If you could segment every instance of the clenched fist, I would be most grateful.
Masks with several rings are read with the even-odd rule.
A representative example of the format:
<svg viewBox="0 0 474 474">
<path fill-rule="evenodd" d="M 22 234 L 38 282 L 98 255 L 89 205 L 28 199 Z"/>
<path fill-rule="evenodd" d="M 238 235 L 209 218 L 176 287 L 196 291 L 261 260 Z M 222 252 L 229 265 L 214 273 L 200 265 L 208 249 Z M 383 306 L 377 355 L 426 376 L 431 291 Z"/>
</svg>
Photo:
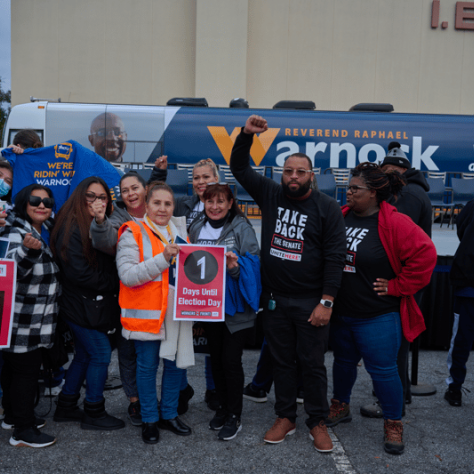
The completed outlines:
<svg viewBox="0 0 474 474">
<path fill-rule="evenodd" d="M 252 134 L 265 132 L 269 128 L 266 120 L 260 116 L 256 115 L 253 115 L 248 118 L 244 127 L 243 132 L 247 134 Z"/>
</svg>

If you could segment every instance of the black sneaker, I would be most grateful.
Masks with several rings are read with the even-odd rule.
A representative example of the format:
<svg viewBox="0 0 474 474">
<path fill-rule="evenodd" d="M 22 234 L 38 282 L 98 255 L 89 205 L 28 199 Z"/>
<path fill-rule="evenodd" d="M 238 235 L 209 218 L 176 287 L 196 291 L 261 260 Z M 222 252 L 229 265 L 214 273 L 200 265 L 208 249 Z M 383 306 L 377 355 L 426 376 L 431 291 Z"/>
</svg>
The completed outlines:
<svg viewBox="0 0 474 474">
<path fill-rule="evenodd" d="M 218 410 L 220 403 L 217 395 L 217 391 L 215 389 L 211 390 L 207 389 L 205 395 L 205 401 L 209 409 L 216 411 Z"/>
<path fill-rule="evenodd" d="M 13 434 L 9 441 L 10 445 L 15 446 L 22 446 L 36 448 L 41 448 L 49 446 L 56 442 L 56 438 L 47 434 L 41 432 L 35 427 L 31 427 L 17 434 Z"/>
<path fill-rule="evenodd" d="M 210 422 L 209 425 L 209 429 L 211 430 L 218 431 L 222 429 L 227 418 L 228 413 L 224 410 L 219 408 L 216 412 L 215 416 L 213 418 Z"/>
<path fill-rule="evenodd" d="M 220 440 L 230 440 L 236 438 L 237 434 L 242 428 L 241 422 L 239 418 L 235 415 L 229 414 L 226 419 L 223 428 L 219 431 L 218 438 Z"/>
<path fill-rule="evenodd" d="M 448 388 L 446 392 L 445 393 L 444 398 L 448 401 L 451 406 L 455 406 L 458 407 L 462 406 L 462 393 L 460 389 Z"/>
<path fill-rule="evenodd" d="M 128 408 L 128 417 L 130 421 L 133 426 L 142 426 L 141 407 L 139 400 L 138 401 L 130 403 L 129 407 Z"/>
<path fill-rule="evenodd" d="M 7 415 L 3 421 L 2 422 L 1 427 L 6 430 L 13 430 L 15 427 L 13 423 L 13 420 Z M 35 417 L 35 429 L 39 429 L 44 427 L 46 423 L 46 420 Z"/>
<path fill-rule="evenodd" d="M 248 385 L 244 387 L 243 394 L 243 398 L 259 403 L 262 403 L 267 401 L 267 394 L 265 390 L 254 387 L 252 383 L 249 383 Z"/>
</svg>

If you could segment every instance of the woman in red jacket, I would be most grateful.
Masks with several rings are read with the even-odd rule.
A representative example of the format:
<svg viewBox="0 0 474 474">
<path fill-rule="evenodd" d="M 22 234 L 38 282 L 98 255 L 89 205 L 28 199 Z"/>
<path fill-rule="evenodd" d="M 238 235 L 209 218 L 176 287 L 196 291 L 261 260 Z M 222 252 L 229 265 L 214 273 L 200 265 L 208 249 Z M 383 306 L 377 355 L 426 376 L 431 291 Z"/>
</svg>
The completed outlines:
<svg viewBox="0 0 474 474">
<path fill-rule="evenodd" d="M 362 163 L 352 170 L 352 177 L 347 192 L 347 204 L 342 210 L 345 218 L 347 245 L 347 256 L 340 289 L 334 307 L 330 333 L 330 344 L 334 351 L 333 379 L 334 395 L 326 425 L 332 426 L 352 420 L 349 406 L 351 391 L 357 376 L 357 364 L 363 357 L 365 367 L 371 376 L 376 394 L 381 404 L 384 417 L 384 450 L 392 454 L 400 454 L 404 451 L 402 415 L 403 391 L 397 368 L 397 356 L 401 341 L 401 331 L 410 343 L 425 329 L 423 317 L 413 297 L 416 292 L 428 284 L 436 262 L 436 250 L 430 238 L 407 216 L 400 213 L 386 201 L 392 194 L 396 196 L 405 184 L 399 173 L 395 172 L 385 174 L 376 163 Z"/>
</svg>

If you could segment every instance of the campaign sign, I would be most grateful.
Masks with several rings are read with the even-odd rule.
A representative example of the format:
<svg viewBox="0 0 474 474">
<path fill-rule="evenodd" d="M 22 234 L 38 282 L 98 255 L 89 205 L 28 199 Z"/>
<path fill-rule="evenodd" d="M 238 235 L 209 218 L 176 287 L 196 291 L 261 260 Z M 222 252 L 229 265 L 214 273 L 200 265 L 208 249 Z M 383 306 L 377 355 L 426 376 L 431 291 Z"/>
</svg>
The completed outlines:
<svg viewBox="0 0 474 474">
<path fill-rule="evenodd" d="M 14 311 L 14 307 L 16 288 L 16 263 L 14 260 L 0 259 L 0 349 L 10 347 L 11 334 Z"/>
<path fill-rule="evenodd" d="M 181 247 L 177 260 L 177 265 L 174 320 L 221 322 L 225 320 L 225 281 L 226 269 L 225 246 L 186 245 Z"/>
</svg>

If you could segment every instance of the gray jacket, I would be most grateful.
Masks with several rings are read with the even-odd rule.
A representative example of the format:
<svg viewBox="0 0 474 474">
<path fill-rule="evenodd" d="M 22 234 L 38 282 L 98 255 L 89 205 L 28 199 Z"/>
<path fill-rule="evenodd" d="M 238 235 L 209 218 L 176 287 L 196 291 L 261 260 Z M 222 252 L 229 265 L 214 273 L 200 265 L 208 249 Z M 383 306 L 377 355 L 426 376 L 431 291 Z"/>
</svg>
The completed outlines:
<svg viewBox="0 0 474 474">
<path fill-rule="evenodd" d="M 254 229 L 248 220 L 244 216 L 236 215 L 232 221 L 225 224 L 220 237 L 215 245 L 225 245 L 228 251 L 234 251 L 238 256 L 243 256 L 248 252 L 252 255 L 259 255 L 259 250 L 258 243 Z M 240 330 L 249 328 L 254 326 L 256 317 L 256 313 L 251 309 L 249 305 L 246 305 L 246 310 L 242 313 L 237 313 L 233 316 L 226 314 L 225 321 L 230 332 L 234 333 Z M 208 218 L 199 220 L 193 222 L 188 230 L 189 238 L 192 243 L 197 241 L 200 232 Z M 234 279 L 238 279 L 241 271 L 238 267 L 227 271 Z"/>
<path fill-rule="evenodd" d="M 123 224 L 133 219 L 127 211 L 125 205 L 122 201 L 116 201 L 114 204 L 114 210 L 110 217 L 105 216 L 105 219 L 103 223 L 99 225 L 94 218 L 91 223 L 90 230 L 90 236 L 92 241 L 92 245 L 95 249 L 115 257 L 118 238 L 118 231 Z"/>
</svg>

